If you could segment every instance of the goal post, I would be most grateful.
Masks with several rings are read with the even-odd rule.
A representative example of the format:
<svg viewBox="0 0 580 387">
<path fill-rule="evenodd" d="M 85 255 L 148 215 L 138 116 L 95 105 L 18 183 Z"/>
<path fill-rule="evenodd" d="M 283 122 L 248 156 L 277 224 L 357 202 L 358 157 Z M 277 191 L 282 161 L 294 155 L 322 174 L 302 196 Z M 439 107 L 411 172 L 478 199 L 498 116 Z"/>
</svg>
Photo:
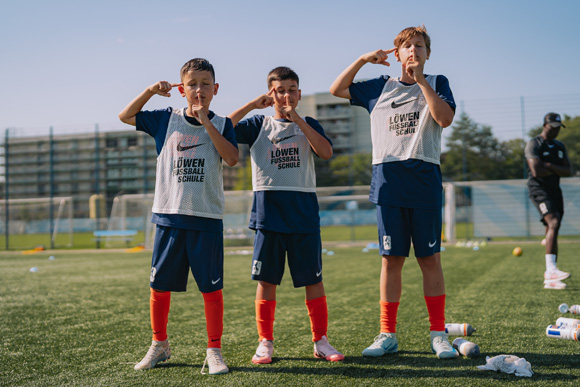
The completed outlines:
<svg viewBox="0 0 580 387">
<path fill-rule="evenodd" d="M 26 249 L 41 245 L 45 247 L 71 247 L 73 243 L 73 197 L 65 197 L 41 198 L 32 198 L 0 200 L 0 228 L 2 233 L 9 236 L 9 249 Z"/>
</svg>

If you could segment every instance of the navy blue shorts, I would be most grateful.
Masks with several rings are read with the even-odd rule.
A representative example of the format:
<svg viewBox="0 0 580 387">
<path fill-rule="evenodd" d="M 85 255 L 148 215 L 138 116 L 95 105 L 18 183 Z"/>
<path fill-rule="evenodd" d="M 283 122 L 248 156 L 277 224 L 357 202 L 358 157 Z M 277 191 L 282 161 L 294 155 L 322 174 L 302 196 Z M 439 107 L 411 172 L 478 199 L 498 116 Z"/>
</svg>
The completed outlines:
<svg viewBox="0 0 580 387">
<path fill-rule="evenodd" d="M 380 255 L 404 256 L 408 258 L 412 241 L 416 257 L 425 257 L 440 252 L 441 240 L 442 219 L 441 210 L 434 210 L 385 206 L 377 205 L 377 217 L 380 251 Z"/>
<path fill-rule="evenodd" d="M 285 269 L 286 253 L 288 257 L 288 264 L 295 288 L 317 284 L 322 281 L 321 237 L 319 233 L 309 234 L 281 233 L 258 229 L 254 241 L 254 251 L 252 265 L 252 279 L 263 281 L 276 285 L 280 285 Z"/>
<path fill-rule="evenodd" d="M 223 288 L 223 233 L 181 229 L 157 225 L 153 251 L 150 284 L 150 288 L 167 291 L 186 291 L 190 267 L 200 291 L 204 293 L 214 292 Z"/>
</svg>

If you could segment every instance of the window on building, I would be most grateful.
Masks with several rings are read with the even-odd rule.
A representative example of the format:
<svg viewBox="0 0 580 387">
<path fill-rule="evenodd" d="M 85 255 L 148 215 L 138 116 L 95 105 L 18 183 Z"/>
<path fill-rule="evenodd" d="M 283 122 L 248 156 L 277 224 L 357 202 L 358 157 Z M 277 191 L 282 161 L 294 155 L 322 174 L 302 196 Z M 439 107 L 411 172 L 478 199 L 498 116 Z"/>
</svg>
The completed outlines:
<svg viewBox="0 0 580 387">
<path fill-rule="evenodd" d="M 129 137 L 127 140 L 127 144 L 129 147 L 136 146 L 137 146 L 138 140 L 137 142 L 137 137 Z"/>
<path fill-rule="evenodd" d="M 107 138 L 106 141 L 106 147 L 109 148 L 117 148 L 118 146 L 118 140 L 115 138 Z"/>
</svg>

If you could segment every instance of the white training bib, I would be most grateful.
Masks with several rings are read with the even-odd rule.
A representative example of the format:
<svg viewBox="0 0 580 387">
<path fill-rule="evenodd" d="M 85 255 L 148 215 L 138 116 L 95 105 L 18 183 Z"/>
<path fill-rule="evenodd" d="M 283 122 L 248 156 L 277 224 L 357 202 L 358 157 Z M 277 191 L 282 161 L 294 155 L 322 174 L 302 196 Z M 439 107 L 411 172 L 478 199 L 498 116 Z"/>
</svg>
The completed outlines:
<svg viewBox="0 0 580 387">
<path fill-rule="evenodd" d="M 254 191 L 278 190 L 289 191 L 316 192 L 316 181 L 313 154 L 310 144 L 298 125 L 292 122 L 280 122 L 271 117 L 265 117 L 259 134 L 250 151 L 252 164 L 252 182 Z"/>
<path fill-rule="evenodd" d="M 185 118 L 184 114 L 185 108 L 172 111 L 163 148 L 157 159 L 155 195 L 152 212 L 166 214 L 177 214 L 219 219 L 223 218 L 224 201 L 222 172 L 223 168 L 221 158 L 206 130 L 203 125 L 191 125 Z M 215 115 L 211 121 L 218 131 L 222 134 L 225 126 L 226 118 Z"/>
<path fill-rule="evenodd" d="M 418 159 L 440 165 L 441 137 L 442 128 L 431 116 L 427 102 L 418 84 L 406 85 L 401 84 L 397 78 L 389 78 L 386 83 L 374 109 L 370 112 L 371 124 L 372 148 L 372 163 L 376 164 L 411 159 Z M 435 91 L 437 76 L 429 75 L 425 77 Z"/>
</svg>

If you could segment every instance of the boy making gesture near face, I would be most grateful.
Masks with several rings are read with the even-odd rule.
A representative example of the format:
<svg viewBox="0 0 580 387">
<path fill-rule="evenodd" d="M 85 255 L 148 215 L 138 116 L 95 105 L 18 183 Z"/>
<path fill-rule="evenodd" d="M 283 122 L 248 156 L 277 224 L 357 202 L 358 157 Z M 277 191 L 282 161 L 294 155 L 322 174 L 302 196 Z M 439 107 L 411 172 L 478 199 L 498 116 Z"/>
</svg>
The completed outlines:
<svg viewBox="0 0 580 387">
<path fill-rule="evenodd" d="M 146 356 L 135 367 L 136 371 L 153 368 L 158 362 L 168 360 L 172 353 L 167 338 L 167 326 L 171 291 L 185 291 L 190 267 L 199 289 L 203 295 L 208 337 L 207 360 L 210 374 L 220 374 L 229 372 L 221 353 L 221 338 L 223 330 L 223 209 L 224 203 L 222 169 L 222 160 L 232 167 L 238 160 L 238 151 L 232 124 L 228 118 L 218 116 L 209 110 L 210 104 L 219 87 L 215 80 L 214 67 L 205 59 L 197 58 L 187 62 L 181 69 L 181 83 L 158 82 L 150 86 L 125 107 L 119 115 L 120 120 L 154 137 L 158 154 L 152 222 L 157 224 L 152 261 L 150 281 L 150 308 L 153 342 Z M 175 86 L 187 101 L 187 108 L 141 111 L 145 104 L 154 95 L 168 96 Z"/>
<path fill-rule="evenodd" d="M 352 104 L 366 108 L 370 112 L 371 124 L 373 173 L 370 196 L 370 200 L 377 204 L 377 216 L 382 264 L 380 279 L 380 334 L 375 339 L 374 343 L 363 351 L 364 356 L 380 356 L 398 351 L 396 332 L 397 315 L 402 288 L 402 269 L 412 241 L 417 259 L 423 275 L 423 286 L 430 322 L 431 349 L 440 358 L 458 357 L 457 351 L 451 346 L 445 333 L 445 289 L 440 257 L 442 182 L 440 167 L 440 143 L 442 128 L 449 126 L 454 118 L 455 104 L 447 79 L 443 76 L 424 75 L 423 68 L 430 55 L 430 39 L 424 26 L 408 28 L 400 32 L 394 40 L 395 48 L 370 52 L 361 56 L 346 69 L 332 84 L 330 91 L 334 96 L 350 99 Z M 365 82 L 353 83 L 354 78 L 361 67 L 368 63 L 390 66 L 387 60 L 390 53 L 401 63 L 401 78 L 394 78 L 386 75 Z"/>
<path fill-rule="evenodd" d="M 329 344 L 327 338 L 328 315 L 326 299 L 322 278 L 322 267 L 319 210 L 316 195 L 316 181 L 313 154 L 327 161 L 333 154 L 332 146 L 319 123 L 315 119 L 308 117 L 303 118 L 295 111 L 301 96 L 298 75 L 288 67 L 277 67 L 269 73 L 267 80 L 269 92 L 255 99 L 229 115 L 235 127 L 237 142 L 250 145 L 254 197 L 249 228 L 256 230 L 252 266 L 252 279 L 258 281 L 255 304 L 257 325 L 260 343 L 252 360 L 255 364 L 272 363 L 273 345 L 273 328 L 276 303 L 276 288 L 280 285 L 284 270 L 286 253 L 294 287 L 305 287 L 307 308 L 310 319 L 315 357 L 333 361 L 341 361 L 345 357 Z M 243 117 L 252 110 L 265 108 L 274 105 L 275 115 L 271 117 L 256 115 L 240 122 Z"/>
</svg>

